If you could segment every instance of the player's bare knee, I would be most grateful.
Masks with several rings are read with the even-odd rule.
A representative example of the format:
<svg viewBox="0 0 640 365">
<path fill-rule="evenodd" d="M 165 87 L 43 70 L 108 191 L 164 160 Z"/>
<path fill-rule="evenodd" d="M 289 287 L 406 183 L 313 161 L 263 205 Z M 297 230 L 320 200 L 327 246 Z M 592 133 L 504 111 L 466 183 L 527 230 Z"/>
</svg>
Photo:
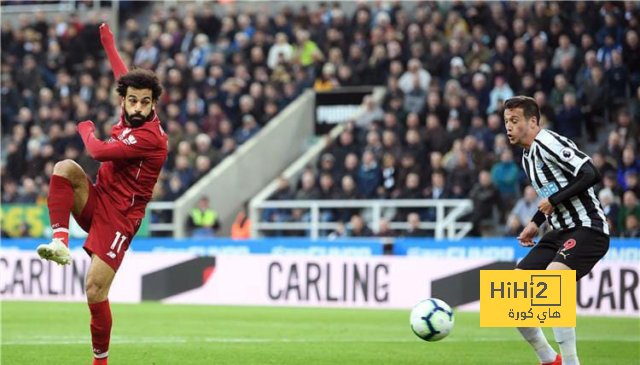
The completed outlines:
<svg viewBox="0 0 640 365">
<path fill-rule="evenodd" d="M 70 159 L 66 159 L 56 163 L 53 170 L 53 174 L 72 180 L 74 178 L 78 175 L 77 171 L 79 167 L 76 162 Z"/>
<path fill-rule="evenodd" d="M 96 281 L 89 279 L 86 285 L 86 295 L 89 302 L 92 303 L 100 302 L 106 300 L 108 295 L 108 286 L 102 284 Z"/>
<path fill-rule="evenodd" d="M 59 161 L 54 165 L 53 174 L 67 178 L 73 173 L 72 170 L 74 168 L 72 160 L 68 159 L 64 159 L 66 160 Z"/>
<path fill-rule="evenodd" d="M 552 262 L 547 266 L 546 270 L 572 270 L 572 268 L 565 264 L 558 262 Z"/>
<path fill-rule="evenodd" d="M 70 159 L 66 159 L 56 163 L 53 170 L 53 174 L 63 177 L 67 179 L 71 182 L 73 186 L 77 186 L 81 181 L 84 177 L 84 173 L 81 167 L 74 161 Z"/>
<path fill-rule="evenodd" d="M 97 286 L 87 286 L 86 294 L 88 302 L 91 303 L 96 303 L 101 302 L 107 299 L 107 291 L 104 289 Z"/>
</svg>

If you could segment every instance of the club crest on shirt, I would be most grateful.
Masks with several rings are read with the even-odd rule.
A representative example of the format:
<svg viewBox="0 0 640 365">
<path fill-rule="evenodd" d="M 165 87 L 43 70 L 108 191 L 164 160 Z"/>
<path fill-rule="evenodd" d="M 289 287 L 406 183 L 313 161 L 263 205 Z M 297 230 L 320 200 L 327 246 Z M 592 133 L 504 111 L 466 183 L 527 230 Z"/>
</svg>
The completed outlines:
<svg viewBox="0 0 640 365">
<path fill-rule="evenodd" d="M 575 155 L 574 151 L 570 148 L 566 147 L 567 148 L 563 148 L 560 153 L 560 158 L 564 161 L 566 162 L 571 160 Z"/>
</svg>

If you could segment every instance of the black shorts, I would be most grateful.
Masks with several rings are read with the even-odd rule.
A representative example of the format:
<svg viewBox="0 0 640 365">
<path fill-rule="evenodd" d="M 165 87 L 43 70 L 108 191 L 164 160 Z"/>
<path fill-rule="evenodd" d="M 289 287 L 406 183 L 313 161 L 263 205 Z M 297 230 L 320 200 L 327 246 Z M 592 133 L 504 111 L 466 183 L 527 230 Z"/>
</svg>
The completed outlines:
<svg viewBox="0 0 640 365">
<path fill-rule="evenodd" d="M 576 227 L 576 228 L 565 230 L 553 230 L 544 235 L 541 239 L 521 261 L 515 266 L 519 269 L 528 270 L 544 270 L 552 262 L 559 262 L 564 264 L 576 271 L 576 279 L 578 280 L 589 273 L 595 265 L 607 252 L 609 248 L 609 236 L 603 233 L 584 227 Z"/>
</svg>

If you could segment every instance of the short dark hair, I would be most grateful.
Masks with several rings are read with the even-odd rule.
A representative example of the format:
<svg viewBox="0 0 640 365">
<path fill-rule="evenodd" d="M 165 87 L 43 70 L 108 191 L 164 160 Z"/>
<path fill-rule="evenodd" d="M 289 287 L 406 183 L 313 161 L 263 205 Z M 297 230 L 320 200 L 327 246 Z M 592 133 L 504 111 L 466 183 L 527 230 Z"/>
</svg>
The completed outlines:
<svg viewBox="0 0 640 365">
<path fill-rule="evenodd" d="M 522 108 L 524 116 L 527 120 L 533 117 L 536 117 L 536 122 L 538 126 L 540 122 L 540 111 L 538 105 L 534 98 L 526 96 L 516 96 L 506 100 L 503 105 L 503 109 L 511 109 Z"/>
<path fill-rule="evenodd" d="M 119 78 L 117 82 L 117 86 L 116 90 L 121 97 L 126 97 L 128 86 L 137 89 L 150 89 L 152 92 L 152 97 L 153 101 L 157 101 L 160 96 L 161 96 L 163 89 L 157 76 L 154 72 L 144 69 L 137 68 L 130 71 Z"/>
</svg>

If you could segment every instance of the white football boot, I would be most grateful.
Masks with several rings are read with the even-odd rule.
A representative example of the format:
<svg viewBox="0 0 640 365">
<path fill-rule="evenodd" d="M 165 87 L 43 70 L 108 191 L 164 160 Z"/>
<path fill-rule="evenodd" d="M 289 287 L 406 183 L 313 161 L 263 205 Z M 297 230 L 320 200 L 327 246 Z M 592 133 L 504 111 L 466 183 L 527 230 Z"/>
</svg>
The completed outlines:
<svg viewBox="0 0 640 365">
<path fill-rule="evenodd" d="M 63 243 L 61 239 L 57 238 L 53 238 L 51 243 L 47 244 L 43 244 L 37 247 L 37 252 L 42 259 L 54 261 L 60 265 L 67 265 L 71 263 L 71 257 L 70 252 L 67 246 Z"/>
</svg>

